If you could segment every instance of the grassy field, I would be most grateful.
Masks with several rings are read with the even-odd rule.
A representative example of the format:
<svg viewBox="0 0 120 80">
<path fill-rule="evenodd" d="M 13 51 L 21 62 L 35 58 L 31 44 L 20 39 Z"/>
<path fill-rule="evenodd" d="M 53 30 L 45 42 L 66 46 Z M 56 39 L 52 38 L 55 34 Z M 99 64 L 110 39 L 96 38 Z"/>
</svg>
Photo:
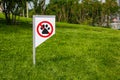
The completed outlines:
<svg viewBox="0 0 120 80">
<path fill-rule="evenodd" d="M 85 25 L 81 25 L 62 23 L 56 23 L 56 34 L 49 39 L 37 48 L 36 53 L 37 63 L 36 61 L 36 66 L 33 66 L 32 61 L 32 25 L 27 23 L 22 23 L 18 25 L 6 25 L 0 22 L 0 80 L 120 80 L 120 31 L 118 30 L 114 30 L 106 28 L 94 27 L 87 26 Z"/>
</svg>

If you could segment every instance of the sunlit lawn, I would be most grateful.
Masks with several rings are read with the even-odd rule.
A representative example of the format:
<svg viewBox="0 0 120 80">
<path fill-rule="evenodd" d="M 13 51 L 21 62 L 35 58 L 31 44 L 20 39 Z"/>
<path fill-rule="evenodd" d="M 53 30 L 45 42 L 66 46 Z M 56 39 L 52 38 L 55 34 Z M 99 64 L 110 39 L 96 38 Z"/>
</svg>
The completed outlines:
<svg viewBox="0 0 120 80">
<path fill-rule="evenodd" d="M 0 80 L 119 80 L 120 78 L 120 31 L 118 30 L 114 30 L 105 28 L 93 27 L 82 25 L 71 24 L 63 23 L 57 23 L 56 28 L 56 34 L 41 45 L 36 49 L 36 61 L 37 61 L 35 66 L 33 66 L 32 59 L 32 25 L 27 23 L 22 23 L 18 25 L 8 25 L 2 24 L 0 21 Z"/>
</svg>

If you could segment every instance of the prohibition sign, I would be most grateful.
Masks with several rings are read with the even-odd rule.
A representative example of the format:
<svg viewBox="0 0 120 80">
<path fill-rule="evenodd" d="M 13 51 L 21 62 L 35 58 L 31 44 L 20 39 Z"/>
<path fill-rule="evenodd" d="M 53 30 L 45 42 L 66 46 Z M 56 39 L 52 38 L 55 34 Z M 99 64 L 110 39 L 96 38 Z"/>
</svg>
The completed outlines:
<svg viewBox="0 0 120 80">
<path fill-rule="evenodd" d="M 44 38 L 46 38 L 50 36 L 53 32 L 53 27 L 51 23 L 47 21 L 44 21 L 40 22 L 37 26 L 37 31 L 38 35 Z M 39 29 L 41 28 L 45 28 L 43 27 L 42 26 L 43 23 L 50 25 L 49 27 L 51 28 L 51 32 L 50 30 L 47 35 L 45 35 L 41 33 L 40 33 Z"/>
</svg>

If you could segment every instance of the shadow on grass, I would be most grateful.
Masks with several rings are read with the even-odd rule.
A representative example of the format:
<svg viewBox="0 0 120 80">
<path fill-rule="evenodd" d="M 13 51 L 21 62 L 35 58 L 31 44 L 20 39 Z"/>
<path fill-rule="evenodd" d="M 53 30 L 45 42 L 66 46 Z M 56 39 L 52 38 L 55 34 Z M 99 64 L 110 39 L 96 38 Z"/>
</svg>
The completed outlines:
<svg viewBox="0 0 120 80">
<path fill-rule="evenodd" d="M 12 24 L 7 24 L 6 20 L 1 18 L 0 19 L 0 27 L 5 27 L 3 28 L 10 27 L 16 27 L 27 28 L 28 30 L 28 27 L 32 27 L 32 22 L 28 21 L 24 22 L 26 21 L 16 21 L 16 23 L 14 24 L 10 23 Z"/>
</svg>

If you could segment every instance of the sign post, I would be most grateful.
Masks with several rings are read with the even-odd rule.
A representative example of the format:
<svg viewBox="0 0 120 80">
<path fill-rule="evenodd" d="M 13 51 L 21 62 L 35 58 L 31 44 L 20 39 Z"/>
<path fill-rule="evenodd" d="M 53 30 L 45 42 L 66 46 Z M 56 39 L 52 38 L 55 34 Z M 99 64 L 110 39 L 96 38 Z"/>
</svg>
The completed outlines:
<svg viewBox="0 0 120 80">
<path fill-rule="evenodd" d="M 33 63 L 35 66 L 36 60 L 36 54 L 35 51 L 36 53 L 35 46 L 35 18 L 33 18 Z"/>
<path fill-rule="evenodd" d="M 38 46 L 48 39 L 55 34 L 55 16 L 53 15 L 34 15 L 33 18 L 33 63 L 35 66 L 36 62 L 36 47 Z"/>
</svg>

